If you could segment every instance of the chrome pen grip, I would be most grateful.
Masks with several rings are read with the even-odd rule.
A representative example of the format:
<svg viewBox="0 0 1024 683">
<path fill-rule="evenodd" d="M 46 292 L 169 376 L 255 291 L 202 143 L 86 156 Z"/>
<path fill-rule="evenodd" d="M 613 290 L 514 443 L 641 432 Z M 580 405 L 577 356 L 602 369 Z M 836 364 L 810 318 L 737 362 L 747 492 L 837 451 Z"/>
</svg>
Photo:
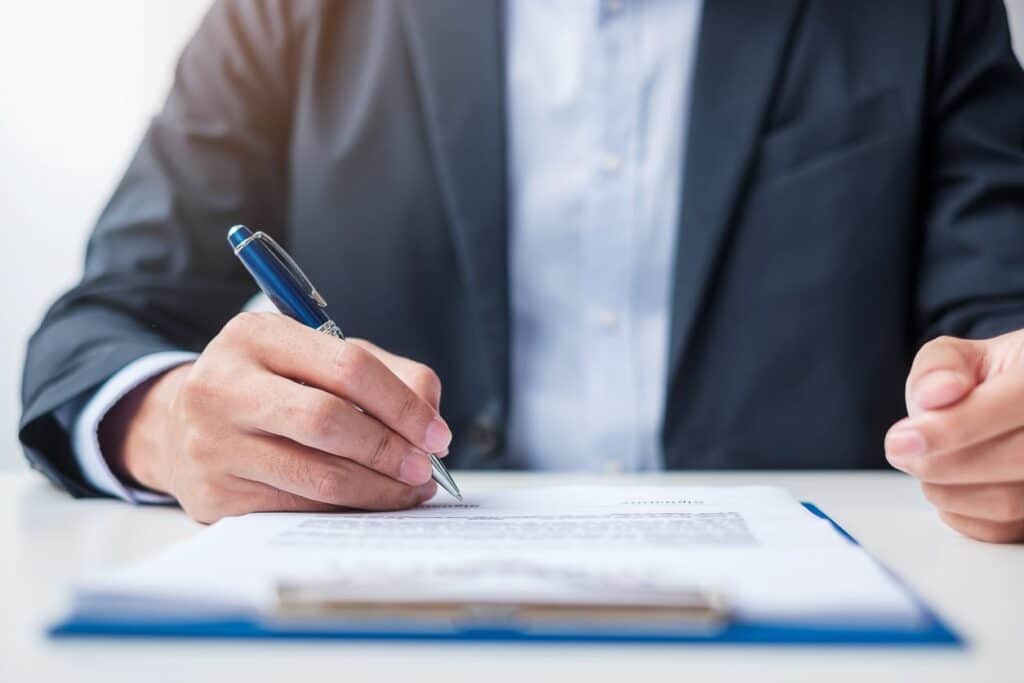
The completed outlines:
<svg viewBox="0 0 1024 683">
<path fill-rule="evenodd" d="M 334 321 L 330 319 L 315 329 L 318 331 L 327 334 L 342 340 L 346 339 L 344 334 Z"/>
</svg>

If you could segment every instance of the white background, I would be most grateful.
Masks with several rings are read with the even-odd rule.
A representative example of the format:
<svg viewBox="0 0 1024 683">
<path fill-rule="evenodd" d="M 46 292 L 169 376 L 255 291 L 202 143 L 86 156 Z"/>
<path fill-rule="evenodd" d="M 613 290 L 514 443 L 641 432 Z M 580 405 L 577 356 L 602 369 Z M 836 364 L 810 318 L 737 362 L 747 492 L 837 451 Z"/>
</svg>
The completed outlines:
<svg viewBox="0 0 1024 683">
<path fill-rule="evenodd" d="M 3 252 L 0 285 L 0 434 L 8 435 L 0 444 L 0 468 L 21 463 L 20 450 L 14 438 L 20 409 L 19 386 L 25 343 L 51 300 L 79 278 L 86 235 L 126 165 L 150 116 L 158 109 L 169 84 L 176 56 L 208 6 L 210 0 L 0 0 L 0 234 Z M 1019 55 L 1024 53 L 1024 0 L 1008 1 Z"/>
</svg>

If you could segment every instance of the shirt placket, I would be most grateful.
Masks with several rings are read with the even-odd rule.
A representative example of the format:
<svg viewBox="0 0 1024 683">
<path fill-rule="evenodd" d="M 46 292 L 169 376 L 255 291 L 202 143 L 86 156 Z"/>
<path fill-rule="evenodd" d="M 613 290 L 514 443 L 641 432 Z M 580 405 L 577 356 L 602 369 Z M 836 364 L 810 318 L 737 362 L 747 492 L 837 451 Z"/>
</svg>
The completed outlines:
<svg viewBox="0 0 1024 683">
<path fill-rule="evenodd" d="M 635 186 L 637 176 L 635 158 L 637 65 L 631 41 L 630 13 L 635 9 L 623 0 L 603 0 L 598 7 L 598 49 L 592 73 L 594 81 L 586 91 L 592 94 L 595 126 L 592 165 L 594 182 L 589 198 L 589 220 L 582 240 L 584 289 L 587 311 L 584 317 L 585 348 L 588 356 L 586 386 L 588 429 L 591 436 L 591 451 L 598 466 L 611 471 L 630 470 L 635 467 L 635 444 L 631 428 L 636 401 L 630 337 L 631 324 L 629 306 L 633 267 Z"/>
</svg>

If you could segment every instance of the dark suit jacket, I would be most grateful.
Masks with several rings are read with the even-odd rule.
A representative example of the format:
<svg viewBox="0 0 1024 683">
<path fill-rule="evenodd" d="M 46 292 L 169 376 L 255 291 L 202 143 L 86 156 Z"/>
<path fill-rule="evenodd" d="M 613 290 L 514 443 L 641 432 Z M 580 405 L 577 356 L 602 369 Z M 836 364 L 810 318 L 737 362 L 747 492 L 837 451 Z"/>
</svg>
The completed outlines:
<svg viewBox="0 0 1024 683">
<path fill-rule="evenodd" d="M 695 77 L 671 319 L 669 388 L 662 436 L 668 468 L 853 468 L 881 466 L 883 430 L 903 413 L 904 374 L 920 341 L 941 334 L 980 337 L 1024 327 L 1024 78 L 1012 53 L 1004 9 L 990 0 L 707 1 L 704 6 Z M 458 467 L 501 468 L 510 374 L 502 5 L 498 0 L 234 1 L 216 4 L 180 60 L 173 89 L 91 237 L 83 281 L 54 304 L 28 347 L 20 435 L 30 462 L 77 495 L 88 494 L 55 409 L 93 389 L 136 357 L 166 349 L 201 349 L 255 290 L 225 244 L 226 228 L 240 222 L 267 229 L 283 239 L 325 294 L 346 331 L 433 366 L 444 380 L 443 412 L 456 432 L 451 459 Z"/>
</svg>

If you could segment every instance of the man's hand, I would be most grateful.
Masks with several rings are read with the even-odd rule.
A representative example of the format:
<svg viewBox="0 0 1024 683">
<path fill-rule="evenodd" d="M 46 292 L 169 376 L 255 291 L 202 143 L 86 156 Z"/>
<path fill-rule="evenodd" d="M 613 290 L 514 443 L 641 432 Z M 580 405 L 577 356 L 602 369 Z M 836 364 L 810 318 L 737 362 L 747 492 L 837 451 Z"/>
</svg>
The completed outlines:
<svg viewBox="0 0 1024 683">
<path fill-rule="evenodd" d="M 191 517 L 204 522 L 254 511 L 319 511 L 349 508 L 380 510 L 412 507 L 430 498 L 436 490 L 427 453 L 446 453 L 452 434 L 438 413 L 441 388 L 437 375 L 424 365 L 387 353 L 365 341 L 334 339 L 275 313 L 243 313 L 229 322 L 193 364 L 181 366 L 140 387 L 116 405 L 99 428 L 104 452 L 118 473 L 149 488 L 173 495 Z"/>
<path fill-rule="evenodd" d="M 896 423 L 886 435 L 885 448 L 890 464 L 920 479 L 925 496 L 938 508 L 942 520 L 969 537 L 992 542 L 1024 541 L 1024 330 L 987 340 L 974 341 L 945 337 L 931 341 L 918 352 L 906 385 L 908 417 Z"/>
</svg>

